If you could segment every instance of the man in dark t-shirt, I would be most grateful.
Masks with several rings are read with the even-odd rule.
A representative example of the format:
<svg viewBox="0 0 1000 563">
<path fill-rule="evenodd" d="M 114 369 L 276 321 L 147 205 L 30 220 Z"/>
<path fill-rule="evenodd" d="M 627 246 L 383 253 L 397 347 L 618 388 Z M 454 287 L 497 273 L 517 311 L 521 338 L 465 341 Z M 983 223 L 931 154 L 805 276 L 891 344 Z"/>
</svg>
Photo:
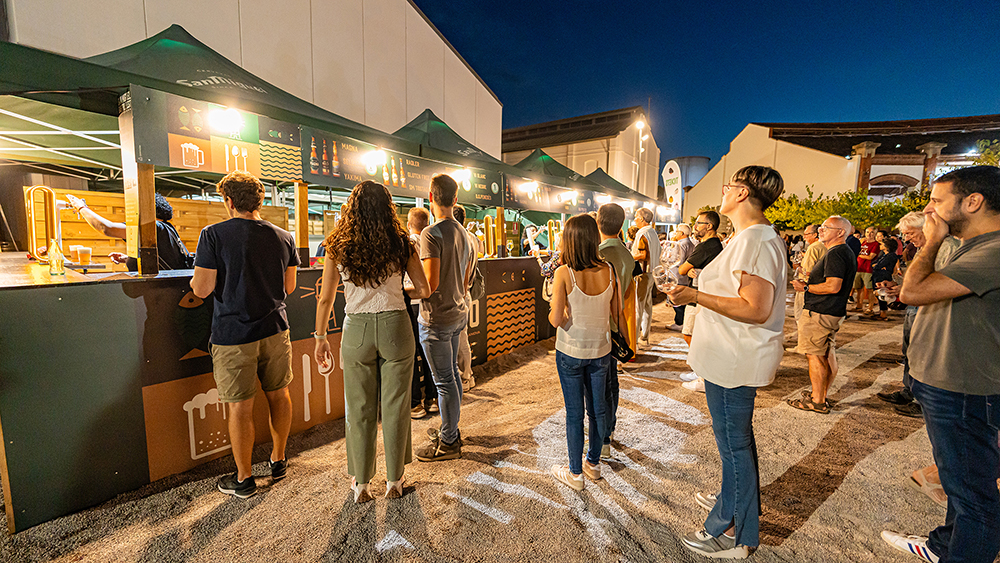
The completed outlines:
<svg viewBox="0 0 1000 563">
<path fill-rule="evenodd" d="M 807 355 L 812 392 L 804 392 L 800 399 L 792 399 L 787 402 L 795 408 L 826 414 L 830 412 L 831 403 L 827 400 L 826 395 L 837 373 L 837 362 L 835 352 L 835 337 L 846 316 L 846 308 L 857 266 L 856 256 L 845 243 L 846 235 L 851 227 L 850 222 L 840 216 L 831 216 L 819 228 L 819 239 L 827 249 L 827 253 L 814 266 L 806 282 L 792 280 L 794 290 L 804 292 L 804 303 L 802 315 L 798 318 L 798 352 Z"/>
<path fill-rule="evenodd" d="M 264 187 L 257 178 L 245 172 L 232 172 L 216 186 L 224 200 L 230 219 L 204 228 L 200 234 L 191 286 L 196 296 L 205 298 L 214 292 L 214 307 L 211 337 L 213 370 L 220 402 L 229 404 L 228 426 L 237 472 L 220 478 L 217 486 L 221 492 L 243 498 L 256 494 L 256 485 L 251 473 L 251 456 L 254 443 L 253 405 L 258 379 L 268 401 L 272 442 L 270 465 L 272 479 L 276 481 L 285 477 L 287 464 L 284 451 L 291 424 L 291 401 L 287 387 L 292 378 L 290 341 L 284 299 L 294 290 L 299 260 L 292 235 L 262 219 L 259 212 L 264 196 Z"/>
</svg>

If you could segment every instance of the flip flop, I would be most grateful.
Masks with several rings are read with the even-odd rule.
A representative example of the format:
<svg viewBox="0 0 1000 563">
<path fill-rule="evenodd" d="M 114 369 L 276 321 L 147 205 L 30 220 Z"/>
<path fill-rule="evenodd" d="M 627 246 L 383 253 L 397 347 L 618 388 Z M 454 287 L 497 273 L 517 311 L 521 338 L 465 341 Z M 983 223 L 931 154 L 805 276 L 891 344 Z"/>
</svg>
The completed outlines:
<svg viewBox="0 0 1000 563">
<path fill-rule="evenodd" d="M 943 487 L 927 482 L 922 473 L 916 472 L 920 475 L 919 480 L 912 473 L 906 481 L 915 490 L 921 492 L 941 507 L 947 508 L 947 496 L 944 492 Z"/>
<path fill-rule="evenodd" d="M 790 399 L 786 401 L 791 407 L 801 410 L 815 412 L 821 414 L 830 414 L 830 407 L 825 404 L 817 404 L 812 401 L 811 398 L 806 398 L 804 397 L 800 399 Z"/>
<path fill-rule="evenodd" d="M 828 397 L 825 400 L 826 406 L 832 409 L 839 402 Z M 811 391 L 803 390 L 802 393 L 802 397 L 811 400 Z"/>
</svg>

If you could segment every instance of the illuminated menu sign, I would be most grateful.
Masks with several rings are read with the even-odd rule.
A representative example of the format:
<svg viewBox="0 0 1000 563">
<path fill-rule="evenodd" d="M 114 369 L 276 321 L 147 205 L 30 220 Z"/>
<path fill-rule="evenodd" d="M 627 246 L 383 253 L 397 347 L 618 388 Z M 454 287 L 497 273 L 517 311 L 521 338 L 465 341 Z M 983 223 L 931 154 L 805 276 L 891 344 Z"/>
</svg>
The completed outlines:
<svg viewBox="0 0 1000 563">
<path fill-rule="evenodd" d="M 505 190 L 505 206 L 514 209 L 533 210 L 554 213 L 564 213 L 571 215 L 588 212 L 596 209 L 595 193 L 587 190 L 577 190 L 555 186 L 525 178 L 509 176 Z"/>
<path fill-rule="evenodd" d="M 311 184 L 348 188 L 367 180 L 378 182 L 386 186 L 392 195 L 400 197 L 427 198 L 431 179 L 436 173 L 451 174 L 459 183 L 458 202 L 490 207 L 502 206 L 501 177 L 499 173 L 447 164 L 380 148 L 374 145 L 313 128 L 302 126 L 301 131 L 301 174 L 304 181 Z"/>
</svg>

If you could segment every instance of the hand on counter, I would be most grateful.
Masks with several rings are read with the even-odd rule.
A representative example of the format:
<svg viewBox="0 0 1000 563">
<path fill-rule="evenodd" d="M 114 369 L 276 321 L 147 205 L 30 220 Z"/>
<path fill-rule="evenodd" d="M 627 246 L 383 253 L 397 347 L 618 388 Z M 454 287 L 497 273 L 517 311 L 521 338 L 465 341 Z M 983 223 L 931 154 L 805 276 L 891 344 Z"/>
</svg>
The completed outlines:
<svg viewBox="0 0 1000 563">
<path fill-rule="evenodd" d="M 108 254 L 108 257 L 116 264 L 121 264 L 125 263 L 128 258 L 126 254 L 118 252 L 113 252 Z"/>
</svg>

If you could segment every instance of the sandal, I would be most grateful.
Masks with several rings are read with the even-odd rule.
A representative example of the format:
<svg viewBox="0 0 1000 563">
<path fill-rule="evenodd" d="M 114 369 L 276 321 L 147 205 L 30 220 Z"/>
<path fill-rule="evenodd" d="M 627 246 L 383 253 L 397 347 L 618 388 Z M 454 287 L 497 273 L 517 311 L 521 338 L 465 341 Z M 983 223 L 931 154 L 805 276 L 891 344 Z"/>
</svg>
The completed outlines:
<svg viewBox="0 0 1000 563">
<path fill-rule="evenodd" d="M 831 409 L 839 402 L 828 397 L 825 400 L 825 405 Z M 802 393 L 802 397 L 811 400 L 811 392 L 805 389 Z"/>
<path fill-rule="evenodd" d="M 829 414 L 831 410 L 827 404 L 817 404 L 813 402 L 811 398 L 804 397 L 800 399 L 790 399 L 786 401 L 791 407 L 801 410 L 814 412 L 822 414 Z"/>
<path fill-rule="evenodd" d="M 387 489 L 385 495 L 385 499 L 397 499 L 402 497 L 403 493 L 403 479 L 401 478 L 396 481 L 387 481 Z"/>
<path fill-rule="evenodd" d="M 351 488 L 354 494 L 354 503 L 359 504 L 373 500 L 373 498 L 368 489 L 369 485 L 368 483 L 362 484 L 357 483 L 356 478 L 352 478 L 352 483 Z"/>
</svg>

